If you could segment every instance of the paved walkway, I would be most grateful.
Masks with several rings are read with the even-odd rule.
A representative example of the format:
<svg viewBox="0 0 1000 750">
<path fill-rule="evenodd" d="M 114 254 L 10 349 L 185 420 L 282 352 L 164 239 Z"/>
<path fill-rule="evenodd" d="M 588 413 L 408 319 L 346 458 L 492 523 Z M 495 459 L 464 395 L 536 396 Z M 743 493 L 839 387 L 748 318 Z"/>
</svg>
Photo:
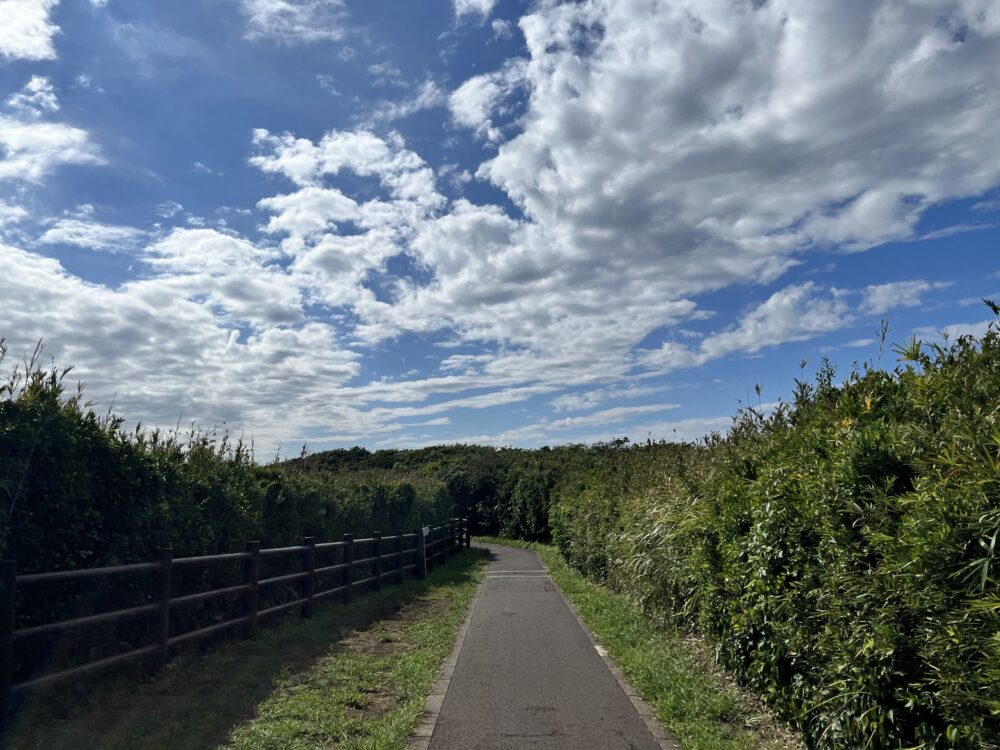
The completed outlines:
<svg viewBox="0 0 1000 750">
<path fill-rule="evenodd" d="M 631 749 L 660 750 L 663 746 L 656 739 L 558 591 L 534 552 L 491 545 L 487 576 L 473 612 L 430 741 L 430 750 L 469 750 L 475 748 Z"/>
</svg>

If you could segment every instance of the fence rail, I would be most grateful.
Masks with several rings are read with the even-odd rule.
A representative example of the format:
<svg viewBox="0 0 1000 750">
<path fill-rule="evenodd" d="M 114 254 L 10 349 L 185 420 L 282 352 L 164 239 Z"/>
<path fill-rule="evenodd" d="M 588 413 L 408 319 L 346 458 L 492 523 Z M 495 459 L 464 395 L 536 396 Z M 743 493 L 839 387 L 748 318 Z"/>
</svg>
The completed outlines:
<svg viewBox="0 0 1000 750">
<path fill-rule="evenodd" d="M 259 542 L 248 542 L 244 552 L 174 558 L 170 549 L 162 549 L 159 561 L 86 569 L 17 575 L 15 561 L 0 561 L 0 736 L 3 732 L 11 697 L 36 689 L 87 676 L 128 663 L 146 660 L 154 671 L 168 661 L 172 647 L 240 627 L 244 638 L 254 637 L 259 619 L 299 608 L 303 618 L 312 616 L 316 603 L 333 597 L 349 603 L 355 590 L 371 586 L 380 591 L 384 581 L 400 584 L 408 572 L 425 579 L 429 570 L 471 543 L 468 519 L 453 519 L 436 526 L 427 526 L 387 536 L 376 530 L 367 538 L 356 539 L 348 533 L 341 541 L 317 543 L 314 537 L 306 537 L 301 545 L 261 549 Z M 152 603 L 16 629 L 17 591 L 56 582 L 104 578 L 137 573 L 152 573 Z M 38 637 L 58 635 L 100 625 L 144 618 L 152 622 L 152 637 L 124 652 L 54 671 L 41 670 L 17 682 L 12 682 L 15 647 Z M 236 561 L 243 562 L 242 583 L 174 597 L 173 573 Z M 180 633 L 171 632 L 171 612 L 226 596 L 239 596 L 242 615 Z M 292 583 L 299 587 L 297 598 L 260 609 L 260 588 Z M 260 560 L 285 560 L 299 558 L 301 571 L 260 579 Z M 339 552 L 339 562 L 317 566 L 317 553 Z M 320 580 L 333 582 L 320 588 Z"/>
</svg>

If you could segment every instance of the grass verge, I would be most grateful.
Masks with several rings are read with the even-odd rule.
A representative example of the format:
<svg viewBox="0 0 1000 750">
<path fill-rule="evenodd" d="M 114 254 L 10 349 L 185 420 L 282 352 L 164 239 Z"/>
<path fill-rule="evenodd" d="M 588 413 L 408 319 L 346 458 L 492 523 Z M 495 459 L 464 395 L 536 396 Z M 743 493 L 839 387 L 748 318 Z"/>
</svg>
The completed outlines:
<svg viewBox="0 0 1000 750">
<path fill-rule="evenodd" d="M 704 643 L 674 630 L 661 628 L 633 606 L 627 598 L 592 582 L 568 566 L 554 546 L 488 537 L 476 537 L 477 541 L 536 550 L 550 572 L 554 581 L 641 696 L 654 711 L 658 719 L 683 747 L 692 750 L 795 750 L 803 747 L 800 738 L 772 715 L 763 705 L 739 689 L 715 663 Z"/>
<path fill-rule="evenodd" d="M 159 677 L 142 682 L 125 678 L 88 690 L 42 696 L 20 708 L 8 747 L 19 750 L 77 750 L 96 747 L 105 750 L 230 748 L 234 750 L 341 748 L 348 750 L 402 749 L 421 714 L 441 663 L 448 654 L 482 574 L 484 552 L 468 549 L 431 573 L 426 581 L 413 580 L 356 598 L 351 604 L 322 606 L 311 620 L 288 619 L 260 632 L 255 640 L 226 642 L 205 654 L 189 654 L 172 662 Z"/>
</svg>

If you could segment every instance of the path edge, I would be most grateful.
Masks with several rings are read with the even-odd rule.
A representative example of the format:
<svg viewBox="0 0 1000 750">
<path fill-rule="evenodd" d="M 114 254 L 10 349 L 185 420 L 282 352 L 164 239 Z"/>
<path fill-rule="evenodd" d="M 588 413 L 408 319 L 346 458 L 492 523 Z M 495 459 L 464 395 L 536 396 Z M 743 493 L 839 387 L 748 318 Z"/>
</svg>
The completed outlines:
<svg viewBox="0 0 1000 750">
<path fill-rule="evenodd" d="M 430 742 L 460 654 L 487 579 L 484 566 L 484 574 L 471 601 L 467 615 L 458 631 L 452 651 L 442 664 L 439 670 L 438 676 L 427 698 L 420 722 L 411 734 L 407 746 L 407 750 L 428 750 Z"/>
<path fill-rule="evenodd" d="M 663 728 L 650 707 L 641 697 L 618 666 L 599 642 L 589 627 L 584 621 L 576 607 L 565 595 L 559 587 L 545 562 L 539 557 L 540 562 L 546 570 L 553 585 L 563 602 L 574 617 L 582 630 L 619 685 L 662 750 L 681 750 L 680 744 Z"/>
</svg>

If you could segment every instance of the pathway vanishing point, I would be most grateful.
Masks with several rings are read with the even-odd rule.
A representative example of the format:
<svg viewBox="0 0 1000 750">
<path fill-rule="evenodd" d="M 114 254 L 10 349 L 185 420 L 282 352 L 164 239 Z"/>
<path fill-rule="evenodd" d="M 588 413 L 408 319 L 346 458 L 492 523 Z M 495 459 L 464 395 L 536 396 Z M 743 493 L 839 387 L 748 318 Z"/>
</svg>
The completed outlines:
<svg viewBox="0 0 1000 750">
<path fill-rule="evenodd" d="M 660 750 L 677 747 L 661 729 L 650 712 L 595 643 L 556 587 L 534 551 L 486 545 L 491 554 L 485 577 L 455 646 L 427 703 L 426 718 L 411 741 L 410 750 L 452 750 L 538 748 L 566 750 L 610 749 Z"/>
</svg>

